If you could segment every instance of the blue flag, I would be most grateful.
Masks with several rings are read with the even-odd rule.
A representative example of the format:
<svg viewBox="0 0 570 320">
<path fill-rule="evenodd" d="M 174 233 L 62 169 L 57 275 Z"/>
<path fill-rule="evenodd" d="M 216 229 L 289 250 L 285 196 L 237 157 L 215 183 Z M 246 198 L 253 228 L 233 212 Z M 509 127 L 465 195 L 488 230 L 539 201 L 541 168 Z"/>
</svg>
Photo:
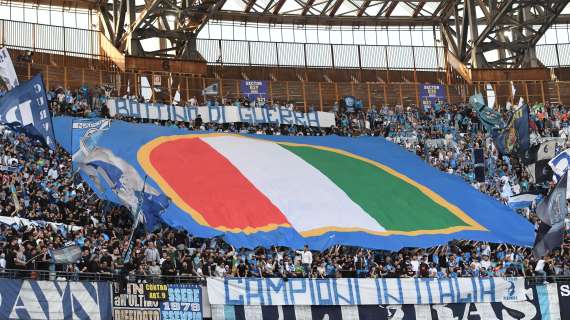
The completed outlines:
<svg viewBox="0 0 570 320">
<path fill-rule="evenodd" d="M 478 93 L 470 97 L 470 103 L 472 107 L 476 112 L 481 122 L 484 126 L 487 131 L 491 132 L 496 129 L 504 128 L 504 123 L 501 117 L 500 113 L 486 106 L 484 102 L 483 97 L 481 93 Z"/>
<path fill-rule="evenodd" d="M 570 149 L 568 149 L 564 151 L 555 156 L 554 158 L 549 161 L 549 164 L 553 171 L 553 174 L 557 181 L 567 172 L 569 167 L 570 161 Z"/>
<path fill-rule="evenodd" d="M 496 146 L 500 153 L 504 155 L 511 154 L 516 154 L 523 156 L 530 147 L 529 112 L 529 108 L 526 104 L 514 111 L 507 125 L 503 130 L 494 132 L 493 137 Z"/>
<path fill-rule="evenodd" d="M 141 212 L 144 216 L 146 229 L 151 231 L 160 220 L 160 215 L 168 208 L 170 199 L 165 195 L 154 188 L 146 184 L 138 172 L 133 166 L 123 159 L 117 156 L 110 150 L 106 148 L 96 147 L 92 150 L 89 150 L 84 157 L 79 158 L 78 163 L 82 175 L 85 179 L 93 188 L 100 198 L 124 205 L 129 208 L 132 214 L 133 220 L 138 219 Z"/>
<path fill-rule="evenodd" d="M 42 76 L 38 74 L 30 80 L 17 87 L 10 91 L 0 99 L 0 123 L 10 124 L 13 129 L 24 133 L 31 136 L 41 138 L 51 149 L 55 149 L 55 140 L 52 125 L 51 118 L 48 107 L 48 102 Z"/>
<path fill-rule="evenodd" d="M 63 248 L 52 250 L 51 249 L 50 253 L 53 258 L 55 264 L 72 264 L 77 262 L 81 257 L 81 250 L 79 246 L 75 245 L 70 245 L 72 246 L 67 246 Z"/>
</svg>

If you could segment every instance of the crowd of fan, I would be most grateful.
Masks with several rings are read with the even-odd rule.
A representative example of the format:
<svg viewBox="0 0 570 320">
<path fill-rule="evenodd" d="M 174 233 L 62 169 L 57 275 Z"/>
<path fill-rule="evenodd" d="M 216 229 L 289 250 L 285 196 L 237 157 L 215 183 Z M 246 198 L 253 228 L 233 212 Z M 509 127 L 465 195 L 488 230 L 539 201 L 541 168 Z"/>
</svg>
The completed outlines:
<svg viewBox="0 0 570 320">
<path fill-rule="evenodd" d="M 131 280 L 153 279 L 160 276 L 219 277 L 231 276 L 244 277 L 444 277 L 538 276 L 570 275 L 570 250 L 564 246 L 545 257 L 534 257 L 530 248 L 470 241 L 455 241 L 440 247 L 425 249 L 403 249 L 399 253 L 340 246 L 335 246 L 323 252 L 312 251 L 306 247 L 300 251 L 282 247 L 262 248 L 233 248 L 219 239 L 200 239 L 180 230 L 174 230 L 166 226 L 136 238 L 130 261 L 125 264 L 124 253 L 128 248 L 132 222 L 131 214 L 124 208 L 98 199 L 73 167 L 70 156 L 62 149 L 50 150 L 38 141 L 5 127 L 0 127 L 0 216 L 5 216 L 64 223 L 70 227 L 58 227 L 48 224 L 0 224 L 0 268 L 6 273 L 16 269 L 19 274 L 28 270 L 66 271 L 72 274 L 128 275 Z M 325 129 L 284 126 L 254 126 L 246 124 L 211 125 L 198 120 L 192 123 L 157 121 L 157 125 L 173 126 L 194 130 L 292 135 L 372 135 L 383 136 L 423 158 L 433 166 L 451 174 L 459 175 L 481 191 L 504 201 L 511 195 L 534 188 L 548 189 L 552 185 L 538 186 L 531 183 L 522 165 L 514 158 L 500 157 L 489 138 L 485 136 L 476 115 L 468 105 L 452 106 L 439 103 L 428 109 L 394 107 L 372 108 L 366 112 L 359 110 L 352 112 L 337 109 L 337 126 Z M 105 114 L 106 93 L 95 94 L 86 88 L 71 93 L 60 89 L 49 93 L 53 113 L 89 116 L 97 112 Z M 568 109 L 557 106 L 532 111 L 536 129 L 532 139 L 547 136 L 566 138 L 569 132 Z M 75 243 L 83 250 L 80 260 L 76 264 L 56 265 L 50 254 L 51 250 Z M 471 157 L 472 146 L 479 146 L 485 150 L 487 174 L 485 182 L 476 182 Z M 534 224 L 537 219 L 531 208 L 520 211 Z M 125 120 L 136 122 L 145 120 L 121 118 Z"/>
</svg>

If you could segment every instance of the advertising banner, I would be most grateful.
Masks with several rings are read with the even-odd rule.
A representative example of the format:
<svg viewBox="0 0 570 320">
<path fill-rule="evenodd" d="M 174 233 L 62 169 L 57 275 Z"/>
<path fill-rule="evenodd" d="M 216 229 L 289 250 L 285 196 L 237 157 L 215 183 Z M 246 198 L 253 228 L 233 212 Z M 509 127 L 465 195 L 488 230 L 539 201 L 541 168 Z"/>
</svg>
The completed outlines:
<svg viewBox="0 0 570 320">
<path fill-rule="evenodd" d="M 420 84 L 419 90 L 419 94 L 420 102 L 425 110 L 434 107 L 436 101 L 441 101 L 441 102 L 446 100 L 446 96 L 445 89 L 444 85 L 438 84 Z"/>
<path fill-rule="evenodd" d="M 265 103 L 269 89 L 269 82 L 266 80 L 242 80 L 240 83 L 240 92 L 242 96 L 247 97 L 249 101 L 256 101 L 261 104 Z"/>
<path fill-rule="evenodd" d="M 481 303 L 433 304 L 378 305 L 324 306 L 307 306 L 303 305 L 275 306 L 212 305 L 212 320 L 248 320 L 252 319 L 269 320 L 326 319 L 343 320 L 347 319 L 354 320 L 413 320 L 417 319 L 428 320 L 456 320 L 460 319 L 471 320 L 525 319 L 530 320 L 548 319 L 552 320 L 559 319 L 569 319 L 560 314 L 558 307 L 558 300 L 556 294 L 556 284 L 549 284 L 545 286 L 530 287 L 525 290 L 526 298 L 522 301 L 485 302 Z"/>
<path fill-rule="evenodd" d="M 111 300 L 109 283 L 105 282 L 42 281 L 24 280 L 4 280 L 0 281 L 0 319 L 7 319 L 111 319 Z"/>
<path fill-rule="evenodd" d="M 113 292 L 113 320 L 120 320 L 145 319 L 152 320 L 200 320 L 203 318 L 201 290 L 200 285 L 188 284 L 130 283 L 122 290 L 116 283 Z"/>
<path fill-rule="evenodd" d="M 271 108 L 257 107 L 215 106 L 210 106 L 189 107 L 160 104 L 148 103 L 140 103 L 134 100 L 129 100 L 116 98 L 108 100 L 107 104 L 110 116 L 114 117 L 118 115 L 143 119 L 158 120 L 165 120 L 189 122 L 195 120 L 199 115 L 204 123 L 217 123 L 217 124 L 241 122 L 255 124 L 275 124 L 296 125 L 310 127 L 330 127 L 335 125 L 335 118 L 334 113 L 317 111 L 307 113 L 294 111 L 286 107 Z"/>
<path fill-rule="evenodd" d="M 253 278 L 229 278 L 223 279 L 207 278 L 207 287 L 211 305 L 347 305 L 418 304 L 484 302 L 520 301 L 526 300 L 525 293 L 524 278 L 445 278 L 441 279 L 427 278 L 401 278 L 362 279 L 358 278 L 320 279 L 292 278 L 288 279 L 274 278 L 257 279 Z"/>
</svg>

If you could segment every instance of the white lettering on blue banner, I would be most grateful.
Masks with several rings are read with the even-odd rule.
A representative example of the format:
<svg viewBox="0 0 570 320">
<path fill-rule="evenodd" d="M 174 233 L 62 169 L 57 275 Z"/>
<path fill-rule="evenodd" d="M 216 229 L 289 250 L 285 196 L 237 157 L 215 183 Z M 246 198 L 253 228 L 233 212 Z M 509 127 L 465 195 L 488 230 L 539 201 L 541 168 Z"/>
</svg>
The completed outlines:
<svg viewBox="0 0 570 320">
<path fill-rule="evenodd" d="M 131 100 L 119 99 L 110 99 L 107 103 L 109 110 L 109 114 L 113 117 L 118 115 L 137 118 L 155 120 L 165 120 L 189 122 L 195 120 L 199 114 L 204 123 L 218 123 L 216 124 L 241 122 L 253 124 L 283 124 L 316 127 L 330 127 L 335 125 L 335 118 L 334 113 L 317 111 L 307 113 L 294 111 L 286 107 L 249 107 L 227 106 L 210 106 L 188 107 L 149 103 L 141 103 Z"/>
<path fill-rule="evenodd" d="M 442 279 L 426 278 L 389 278 L 372 279 L 354 278 L 333 279 L 277 278 L 228 278 L 224 279 L 208 278 L 207 283 L 208 295 L 211 304 L 240 305 L 356 305 L 423 304 L 470 303 L 488 302 L 521 301 L 525 299 L 525 287 L 523 278 L 446 278 Z"/>
<path fill-rule="evenodd" d="M 7 319 L 111 319 L 111 301 L 109 284 L 105 282 L 93 282 L 54 281 L 0 280 L 0 318 Z"/>
</svg>

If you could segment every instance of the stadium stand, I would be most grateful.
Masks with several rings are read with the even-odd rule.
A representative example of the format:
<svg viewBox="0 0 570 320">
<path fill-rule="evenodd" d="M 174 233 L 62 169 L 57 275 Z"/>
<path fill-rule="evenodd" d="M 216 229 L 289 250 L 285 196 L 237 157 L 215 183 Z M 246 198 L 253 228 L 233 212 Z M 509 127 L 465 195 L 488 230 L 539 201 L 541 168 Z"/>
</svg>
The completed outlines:
<svg viewBox="0 0 570 320">
<path fill-rule="evenodd" d="M 570 79 L 568 53 L 568 1 L 398 1 L 290 0 L 198 1 L 37 1 L 32 5 L 18 0 L 0 5 L 0 319 L 475 319 L 570 319 L 570 219 L 568 214 L 570 153 Z"/>
</svg>

